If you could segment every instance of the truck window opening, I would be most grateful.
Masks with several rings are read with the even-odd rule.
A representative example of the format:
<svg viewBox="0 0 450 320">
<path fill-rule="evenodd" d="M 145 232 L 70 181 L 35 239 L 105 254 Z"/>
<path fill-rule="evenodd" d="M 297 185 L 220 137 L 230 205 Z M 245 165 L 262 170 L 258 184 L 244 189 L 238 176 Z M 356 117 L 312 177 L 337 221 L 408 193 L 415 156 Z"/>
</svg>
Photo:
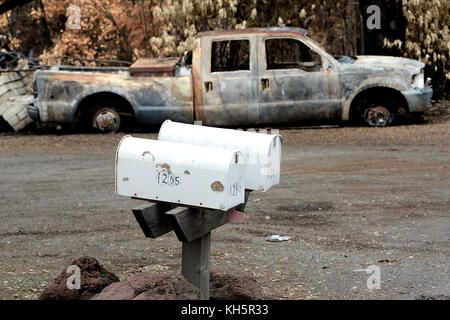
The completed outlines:
<svg viewBox="0 0 450 320">
<path fill-rule="evenodd" d="M 213 41 L 212 45 L 211 60 L 211 72 L 226 72 L 246 70 L 250 70 L 250 45 L 248 40 L 228 40 L 224 41 Z"/>
<path fill-rule="evenodd" d="M 266 52 L 267 70 L 284 69 L 300 69 L 307 72 L 315 72 L 321 70 L 321 60 L 320 55 L 315 52 L 303 43 L 295 39 L 284 38 L 282 39 L 267 39 L 265 42 Z"/>
</svg>

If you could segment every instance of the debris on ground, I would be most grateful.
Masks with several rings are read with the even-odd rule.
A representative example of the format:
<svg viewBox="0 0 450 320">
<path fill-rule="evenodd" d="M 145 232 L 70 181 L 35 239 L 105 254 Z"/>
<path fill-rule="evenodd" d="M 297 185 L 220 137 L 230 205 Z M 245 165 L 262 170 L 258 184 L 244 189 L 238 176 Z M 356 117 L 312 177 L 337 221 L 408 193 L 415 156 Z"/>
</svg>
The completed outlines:
<svg viewBox="0 0 450 320">
<path fill-rule="evenodd" d="M 201 291 L 190 283 L 181 275 L 156 275 L 146 272 L 139 273 L 125 280 L 111 284 L 100 293 L 91 299 L 93 300 L 199 300 L 203 298 Z M 245 276 L 233 276 L 211 272 L 210 281 L 210 300 L 259 300 L 263 299 L 261 286 L 253 278 Z"/>
<path fill-rule="evenodd" d="M 0 72 L 0 119 L 8 124 L 10 128 L 3 128 L 4 125 L 1 126 L 3 130 L 12 128 L 16 133 L 35 121 L 28 115 L 28 106 L 33 103 L 33 94 L 30 95 L 31 86 L 31 80 L 29 75 L 25 72 Z"/>
<path fill-rule="evenodd" d="M 438 102 L 433 103 L 433 104 L 430 109 L 426 111 L 423 117 L 424 122 L 429 123 L 442 123 L 450 120 L 450 102 L 447 98 L 447 100 L 442 100 Z"/>
<path fill-rule="evenodd" d="M 273 242 L 281 242 L 288 241 L 292 239 L 292 237 L 288 236 L 273 235 L 265 238 L 266 241 Z"/>
<path fill-rule="evenodd" d="M 247 276 L 233 276 L 212 272 L 211 271 L 210 282 L 210 300 L 263 300 L 262 290 L 260 286 L 255 279 Z"/>
<path fill-rule="evenodd" d="M 96 296 L 91 299 L 94 300 L 199 300 L 203 298 L 201 291 L 197 288 L 185 280 L 183 276 L 157 275 L 149 273 L 139 273 L 125 280 L 111 284 Z"/>
<path fill-rule="evenodd" d="M 72 274 L 67 272 L 67 268 L 65 268 L 52 284 L 44 288 L 39 297 L 40 300 L 87 300 L 96 294 L 101 292 L 104 288 L 115 282 L 119 281 L 117 276 L 103 268 L 95 258 L 86 256 L 74 259 L 69 266 L 79 266 L 81 275 L 80 280 L 81 289 L 69 289 L 67 282 L 68 278 L 72 276 Z"/>
</svg>

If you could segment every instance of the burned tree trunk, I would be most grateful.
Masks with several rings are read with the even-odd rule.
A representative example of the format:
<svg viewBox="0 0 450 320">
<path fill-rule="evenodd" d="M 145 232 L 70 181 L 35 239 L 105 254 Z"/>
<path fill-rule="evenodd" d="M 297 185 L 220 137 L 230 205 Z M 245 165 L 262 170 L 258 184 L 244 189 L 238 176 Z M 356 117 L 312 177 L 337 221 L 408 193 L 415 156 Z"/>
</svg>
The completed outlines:
<svg viewBox="0 0 450 320">
<path fill-rule="evenodd" d="M 43 4 L 42 0 L 36 0 L 37 3 L 42 14 L 42 18 L 40 20 L 43 30 L 43 34 L 44 38 L 43 41 L 46 46 L 51 46 L 52 44 L 51 36 L 47 21 L 44 4 Z"/>
<path fill-rule="evenodd" d="M 22 5 L 32 2 L 34 0 L 5 0 L 4 2 L 0 4 L 0 15 Z"/>
<path fill-rule="evenodd" d="M 364 41 L 365 54 L 380 55 L 400 55 L 401 53 L 398 49 L 394 48 L 390 49 L 384 47 L 384 39 L 386 38 L 392 41 L 398 39 L 405 42 L 407 22 L 403 14 L 402 7 L 402 2 L 397 0 L 359 0 L 360 8 L 363 19 Z M 368 11 L 368 8 L 373 5 L 380 7 L 380 28 L 375 28 L 368 26 L 367 22 L 371 17 L 375 13 Z"/>
</svg>

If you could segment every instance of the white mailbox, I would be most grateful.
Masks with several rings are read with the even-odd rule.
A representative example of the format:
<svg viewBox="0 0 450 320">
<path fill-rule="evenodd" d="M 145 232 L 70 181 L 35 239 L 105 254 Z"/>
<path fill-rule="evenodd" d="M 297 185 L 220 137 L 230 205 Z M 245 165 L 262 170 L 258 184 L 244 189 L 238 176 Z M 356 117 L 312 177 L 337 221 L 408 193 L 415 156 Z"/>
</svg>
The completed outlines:
<svg viewBox="0 0 450 320">
<path fill-rule="evenodd" d="M 281 142 L 281 135 L 271 135 L 245 131 L 218 128 L 173 122 L 167 119 L 162 125 L 159 133 L 158 140 L 176 142 L 206 146 L 212 146 L 224 148 L 231 150 L 239 150 L 243 152 L 245 157 L 245 189 L 266 191 L 280 182 Z"/>
<path fill-rule="evenodd" d="M 245 168 L 243 155 L 240 151 L 170 142 L 138 138 L 134 138 L 126 135 L 119 144 L 116 154 L 115 178 L 116 184 L 116 194 L 150 200 L 212 209 L 227 210 L 244 202 L 244 172 Z"/>
</svg>

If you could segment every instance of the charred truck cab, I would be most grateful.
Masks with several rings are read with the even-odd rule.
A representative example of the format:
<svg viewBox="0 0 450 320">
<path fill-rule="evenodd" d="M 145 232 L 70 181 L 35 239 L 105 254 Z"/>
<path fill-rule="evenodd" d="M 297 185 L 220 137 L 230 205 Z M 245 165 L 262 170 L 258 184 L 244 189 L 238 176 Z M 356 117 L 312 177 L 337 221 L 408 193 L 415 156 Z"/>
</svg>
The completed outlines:
<svg viewBox="0 0 450 320">
<path fill-rule="evenodd" d="M 241 30 L 204 32 L 197 35 L 192 53 L 186 53 L 182 58 L 140 59 L 129 68 L 81 67 L 56 66 L 48 70 L 37 71 L 35 75 L 35 94 L 34 105 L 28 110 L 31 117 L 42 122 L 77 123 L 88 125 L 102 132 L 113 132 L 119 129 L 124 120 L 133 120 L 139 125 L 158 125 L 168 119 L 179 122 L 191 123 L 195 120 L 202 121 L 204 125 L 221 126 L 256 125 L 290 123 L 308 120 L 354 121 L 363 122 L 371 126 L 388 126 L 397 114 L 409 112 L 424 112 L 429 106 L 433 91 L 424 77 L 424 64 L 418 61 L 404 58 L 374 56 L 336 57 L 329 54 L 307 35 L 306 30 L 295 28 L 258 28 Z"/>
</svg>

